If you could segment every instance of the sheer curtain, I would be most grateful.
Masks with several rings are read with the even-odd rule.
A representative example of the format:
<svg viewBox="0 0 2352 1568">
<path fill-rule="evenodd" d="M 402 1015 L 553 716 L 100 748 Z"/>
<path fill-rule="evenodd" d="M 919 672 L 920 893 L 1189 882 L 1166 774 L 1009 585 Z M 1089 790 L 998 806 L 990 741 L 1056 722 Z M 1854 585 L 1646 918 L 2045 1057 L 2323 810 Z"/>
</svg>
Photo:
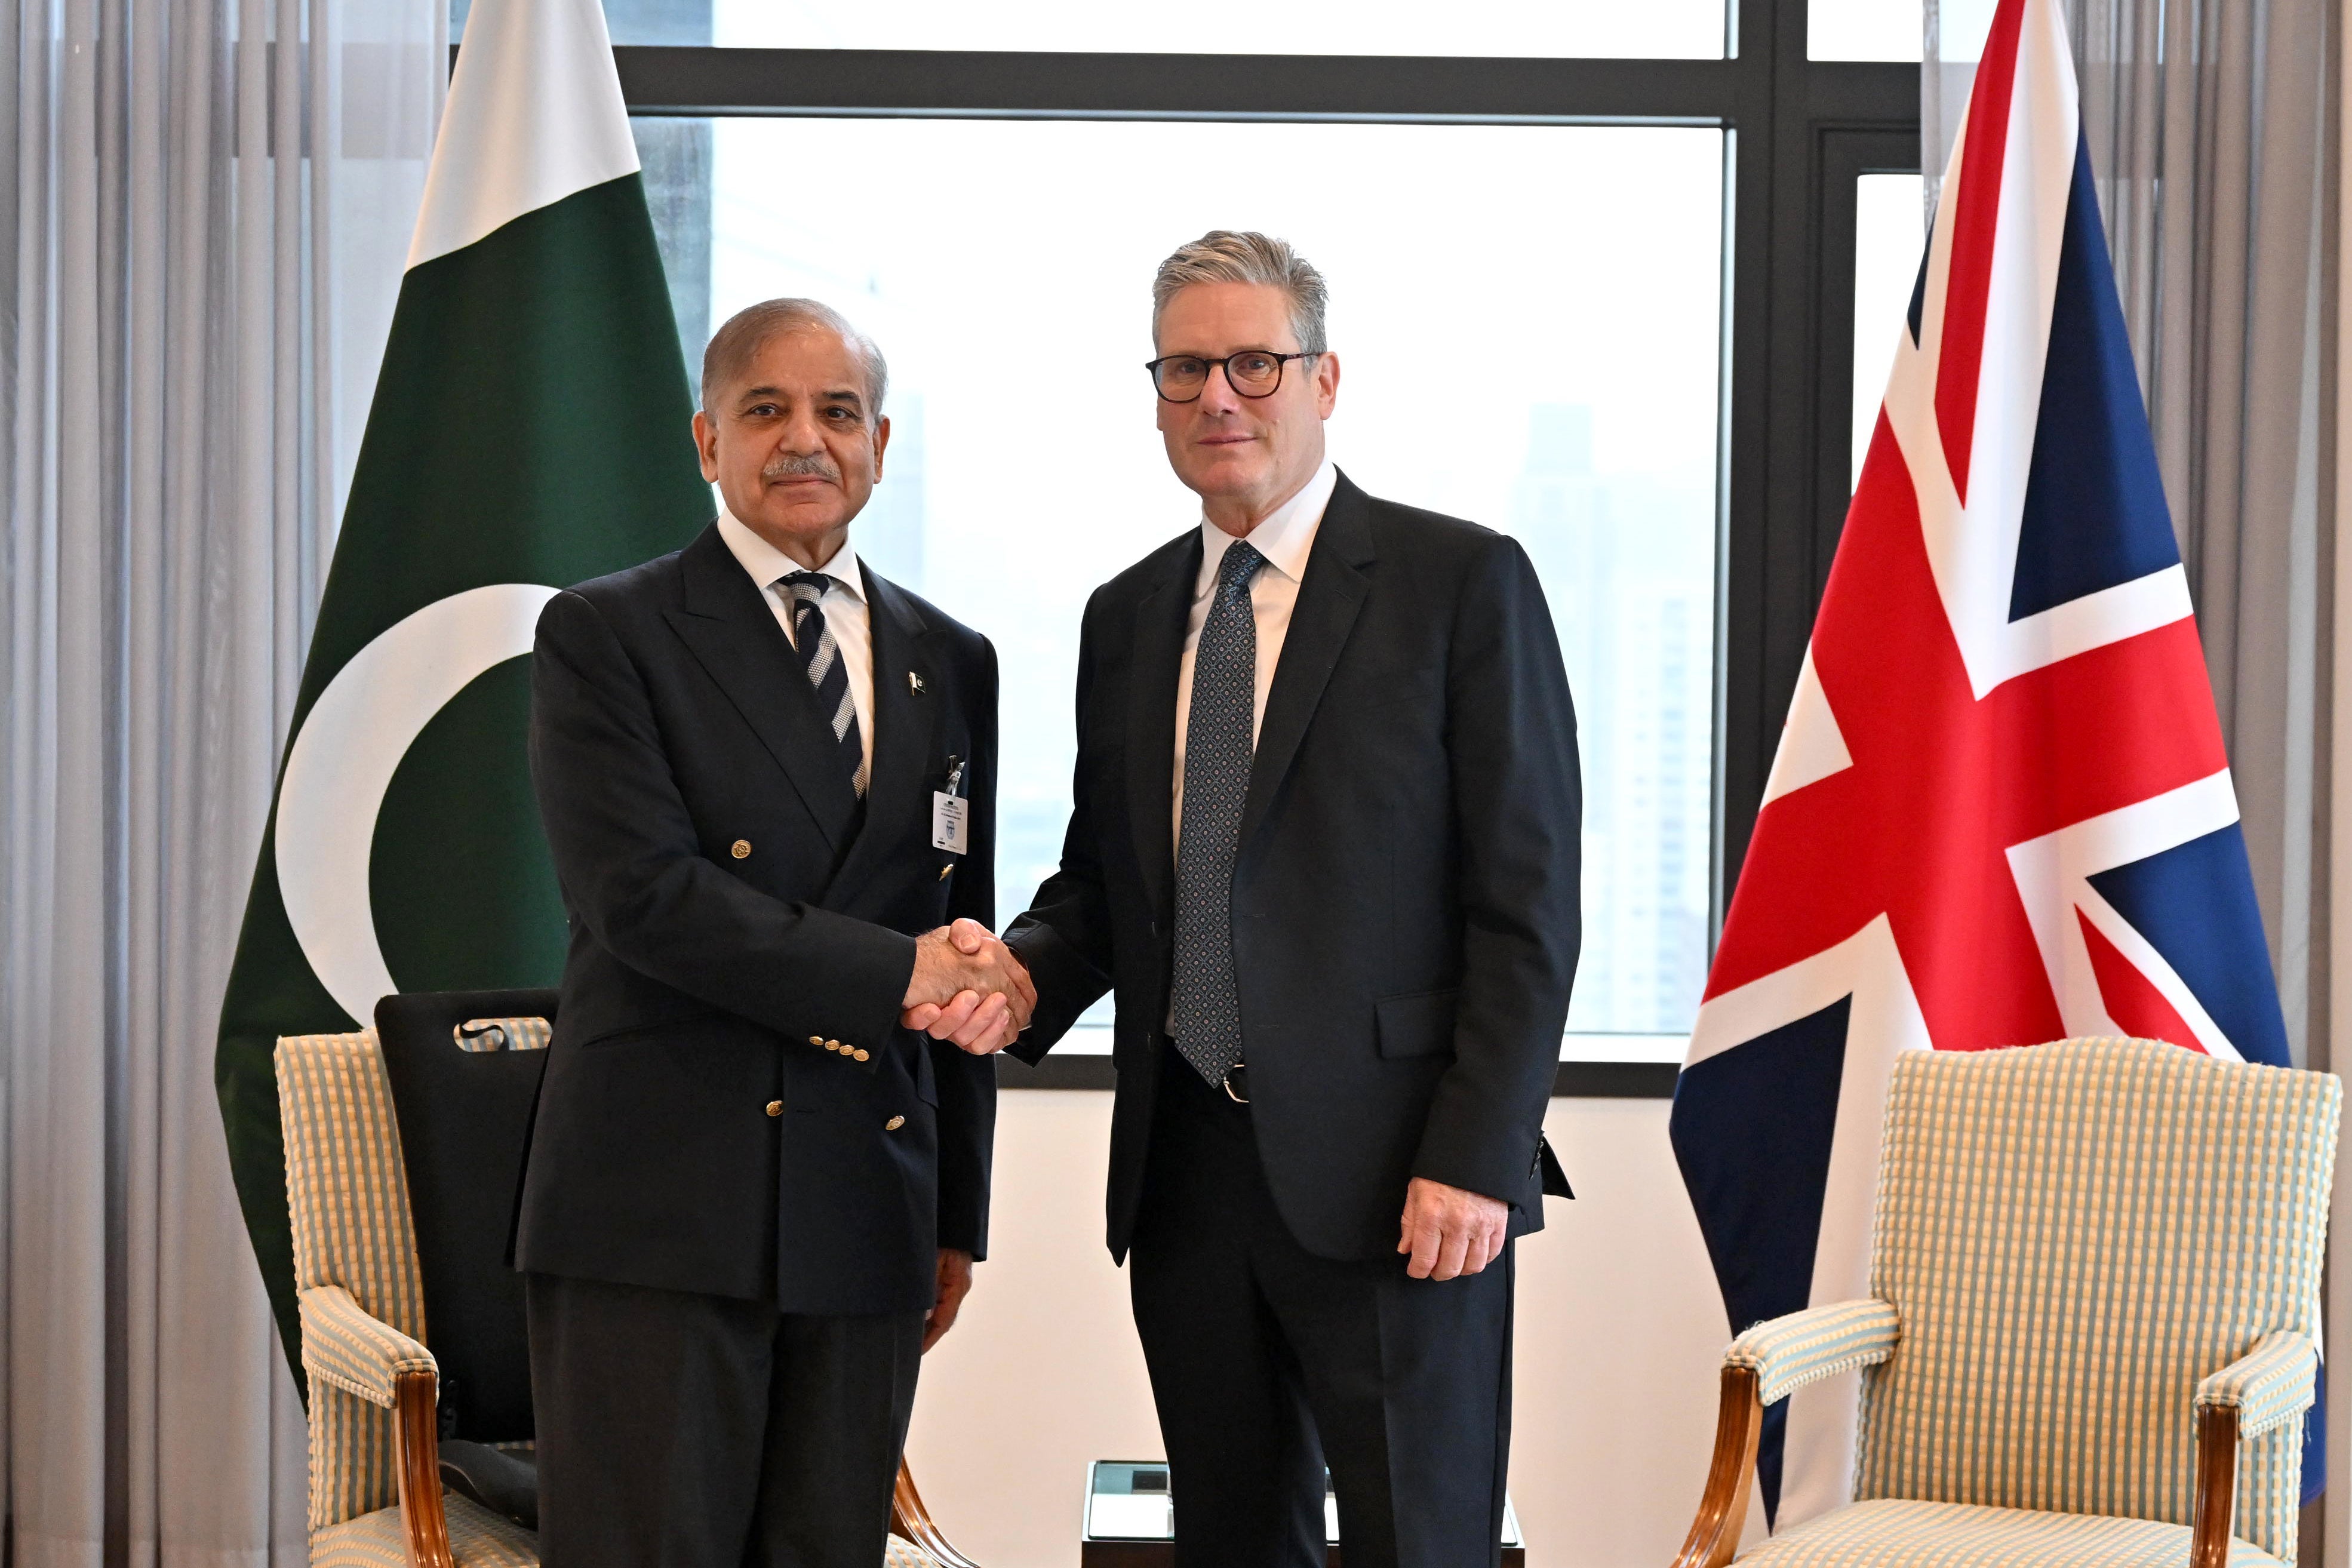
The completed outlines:
<svg viewBox="0 0 2352 1568">
<path fill-rule="evenodd" d="M 231 1190 L 210 1074 L 215 1020 L 323 567 L 389 321 L 446 68 L 443 0 L 18 0 L 0 41 L 10 111 L 0 115 L 0 175 L 14 242 L 0 251 L 0 391 L 7 516 L 0 626 L 6 688 L 0 722 L 0 1448 L 9 1549 L 16 1564 L 302 1563 L 304 1428 Z"/>
</svg>

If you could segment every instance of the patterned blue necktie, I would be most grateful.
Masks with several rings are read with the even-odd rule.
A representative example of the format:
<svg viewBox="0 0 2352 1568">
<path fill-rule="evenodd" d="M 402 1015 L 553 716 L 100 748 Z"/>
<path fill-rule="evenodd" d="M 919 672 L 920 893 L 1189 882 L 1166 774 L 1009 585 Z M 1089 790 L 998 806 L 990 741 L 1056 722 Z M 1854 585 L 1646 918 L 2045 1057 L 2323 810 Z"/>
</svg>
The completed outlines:
<svg viewBox="0 0 2352 1568">
<path fill-rule="evenodd" d="M 868 775 L 862 738 L 840 650 L 819 604 L 835 581 L 827 574 L 803 571 L 780 579 L 792 605 L 794 645 L 816 696 L 819 712 L 827 718 L 856 794 L 862 799 L 867 790 Z"/>
<path fill-rule="evenodd" d="M 1250 582 L 1265 559 L 1247 542 L 1234 542 L 1220 563 L 1216 588 L 1196 649 L 1187 730 L 1176 894 L 1172 1012 L 1179 1053 L 1211 1084 L 1221 1084 L 1244 1056 L 1231 923 L 1232 880 L 1255 746 L 1255 633 Z"/>
</svg>

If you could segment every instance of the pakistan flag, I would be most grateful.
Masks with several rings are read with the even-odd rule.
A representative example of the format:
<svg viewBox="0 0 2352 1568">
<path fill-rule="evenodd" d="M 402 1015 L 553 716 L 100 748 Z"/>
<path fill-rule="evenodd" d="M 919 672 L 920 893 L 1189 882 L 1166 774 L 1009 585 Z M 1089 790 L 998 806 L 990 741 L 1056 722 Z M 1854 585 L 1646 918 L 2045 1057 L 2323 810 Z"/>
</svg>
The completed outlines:
<svg viewBox="0 0 2352 1568">
<path fill-rule="evenodd" d="M 239 1198 L 298 1380 L 299 1331 L 272 1053 L 278 1036 L 355 1029 L 386 993 L 553 984 L 561 970 L 567 928 L 527 776 L 528 658 L 540 609 L 558 588 L 680 547 L 712 514 L 691 442 L 688 384 L 599 0 L 475 0 L 457 62 L 225 998 L 215 1073 Z"/>
</svg>

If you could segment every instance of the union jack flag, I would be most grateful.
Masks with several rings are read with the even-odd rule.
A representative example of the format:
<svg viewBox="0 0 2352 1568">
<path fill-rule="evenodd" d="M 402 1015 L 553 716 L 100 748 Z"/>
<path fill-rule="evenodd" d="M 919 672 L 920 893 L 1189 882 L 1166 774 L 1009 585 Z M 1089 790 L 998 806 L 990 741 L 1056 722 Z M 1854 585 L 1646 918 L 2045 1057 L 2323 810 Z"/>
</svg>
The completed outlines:
<svg viewBox="0 0 2352 1568">
<path fill-rule="evenodd" d="M 2105 242 L 2061 8 L 2053 0 L 2001 0 L 1978 70 L 1885 395 L 1701 1006 L 1672 1115 L 1671 1135 L 1735 1329 L 1802 1307 L 1865 1296 L 1879 1127 L 1892 1060 L 1906 1048 L 1977 1049 L 2110 1033 L 2162 1038 L 2210 1055 L 2285 1064 L 2287 1045 L 2216 711 Z M 1855 1388 L 1852 1373 L 1769 1411 L 1758 1472 L 1769 1514 L 1792 1523 L 1849 1500 Z"/>
</svg>

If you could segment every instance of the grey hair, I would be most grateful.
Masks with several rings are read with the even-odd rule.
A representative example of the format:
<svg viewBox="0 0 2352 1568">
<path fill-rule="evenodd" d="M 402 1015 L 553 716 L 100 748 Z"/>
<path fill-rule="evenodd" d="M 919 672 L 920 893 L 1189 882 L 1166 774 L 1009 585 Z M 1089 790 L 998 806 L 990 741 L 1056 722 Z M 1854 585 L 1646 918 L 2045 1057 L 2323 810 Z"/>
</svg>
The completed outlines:
<svg viewBox="0 0 2352 1568">
<path fill-rule="evenodd" d="M 1181 247 L 1160 265 L 1152 285 L 1154 334 L 1160 316 L 1174 295 L 1184 288 L 1202 283 L 1229 282 L 1266 286 L 1282 289 L 1289 300 L 1292 328 L 1301 351 L 1318 354 L 1328 351 L 1326 319 L 1328 288 L 1323 276 L 1286 241 L 1256 232 L 1217 229 Z"/>
<path fill-rule="evenodd" d="M 880 417 L 887 384 L 887 365 L 877 345 L 834 309 L 817 300 L 798 298 L 777 298 L 751 305 L 731 316 L 711 337 L 703 357 L 699 393 L 701 408 L 708 413 L 727 384 L 740 375 L 766 342 L 780 332 L 803 327 L 821 327 L 835 332 L 858 354 L 866 369 L 869 420 Z"/>
</svg>

